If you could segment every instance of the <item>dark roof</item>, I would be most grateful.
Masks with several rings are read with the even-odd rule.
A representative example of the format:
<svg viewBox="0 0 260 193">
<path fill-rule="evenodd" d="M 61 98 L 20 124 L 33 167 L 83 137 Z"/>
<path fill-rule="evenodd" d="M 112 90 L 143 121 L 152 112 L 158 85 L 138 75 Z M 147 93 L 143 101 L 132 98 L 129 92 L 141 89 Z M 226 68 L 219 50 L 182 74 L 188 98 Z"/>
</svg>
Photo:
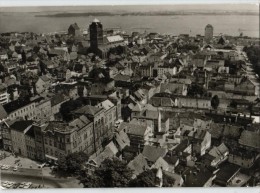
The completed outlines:
<svg viewBox="0 0 260 193">
<path fill-rule="evenodd" d="M 60 103 L 65 101 L 66 100 L 68 99 L 64 96 L 66 95 L 61 94 L 57 94 L 51 98 L 51 106 L 54 106 Z"/>
<path fill-rule="evenodd" d="M 199 168 L 189 168 L 189 169 L 185 171 L 184 176 L 186 175 L 186 178 L 185 183 L 184 181 L 186 187 L 203 187 L 208 180 L 212 177 L 213 177 L 213 175 L 211 171 L 205 167 L 201 167 Z"/>
<path fill-rule="evenodd" d="M 33 121 L 29 120 L 28 121 L 26 120 L 20 120 L 22 121 L 17 121 L 13 123 L 10 127 L 12 129 L 17 131 L 22 132 L 29 126 L 33 124 Z"/>
<path fill-rule="evenodd" d="M 79 30 L 80 29 L 77 24 L 78 23 L 73 23 L 75 24 L 71 24 L 69 28 L 71 28 L 71 27 L 75 29 L 75 30 Z"/>
<path fill-rule="evenodd" d="M 217 174 L 216 179 L 217 181 L 221 181 L 227 183 L 228 183 L 228 182 L 233 175 L 237 173 L 240 169 L 240 167 L 234 164 L 229 163 L 226 163 L 222 164 L 218 173 Z"/>
<path fill-rule="evenodd" d="M 167 151 L 167 149 L 159 147 L 151 146 L 148 145 L 144 146 L 144 148 L 142 154 L 150 161 L 155 162 L 158 158 L 163 157 L 166 155 Z"/>
<path fill-rule="evenodd" d="M 26 132 L 26 136 L 27 135 L 33 138 L 35 137 L 35 135 L 33 127 L 32 127 Z"/>
<path fill-rule="evenodd" d="M 176 156 L 166 156 L 163 158 L 168 164 L 172 165 L 175 165 L 179 158 Z"/>
<path fill-rule="evenodd" d="M 119 130 L 125 130 L 126 133 L 132 135 L 144 136 L 145 133 L 147 129 L 147 127 L 139 124 L 132 124 L 123 122 L 123 124 L 122 122 L 119 128 Z"/>
<path fill-rule="evenodd" d="M 17 100 L 9 102 L 9 103 L 3 105 L 3 106 L 5 110 L 8 114 L 14 111 L 27 105 L 31 103 L 32 102 L 28 99 L 17 99 Z"/>
<path fill-rule="evenodd" d="M 190 143 L 188 139 L 184 139 L 186 140 L 182 140 L 181 143 L 172 150 L 173 151 L 177 153 L 182 152 L 190 145 Z"/>
</svg>

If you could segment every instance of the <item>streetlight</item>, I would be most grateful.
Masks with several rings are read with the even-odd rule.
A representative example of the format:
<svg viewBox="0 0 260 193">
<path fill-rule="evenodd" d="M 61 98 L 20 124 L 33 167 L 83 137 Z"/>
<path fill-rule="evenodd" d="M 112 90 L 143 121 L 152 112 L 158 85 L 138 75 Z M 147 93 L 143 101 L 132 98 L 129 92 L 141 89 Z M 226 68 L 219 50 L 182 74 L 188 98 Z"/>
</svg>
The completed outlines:
<svg viewBox="0 0 260 193">
<path fill-rule="evenodd" d="M 43 172 L 43 165 L 41 165 L 41 170 L 42 182 L 42 186 L 44 187 Z"/>
</svg>

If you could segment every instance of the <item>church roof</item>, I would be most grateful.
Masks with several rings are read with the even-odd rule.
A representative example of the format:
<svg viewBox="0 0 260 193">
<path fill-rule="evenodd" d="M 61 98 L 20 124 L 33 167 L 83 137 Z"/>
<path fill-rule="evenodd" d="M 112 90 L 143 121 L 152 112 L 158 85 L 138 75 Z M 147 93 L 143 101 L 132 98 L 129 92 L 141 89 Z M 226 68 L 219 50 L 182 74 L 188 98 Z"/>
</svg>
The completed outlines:
<svg viewBox="0 0 260 193">
<path fill-rule="evenodd" d="M 114 36 L 110 36 L 106 37 L 109 43 L 118 42 L 119 41 L 123 41 L 124 40 L 123 37 L 119 36 L 121 35 L 116 35 Z"/>
<path fill-rule="evenodd" d="M 211 27 L 212 28 L 214 27 L 210 24 L 207 24 L 206 27 L 207 28 Z"/>
</svg>

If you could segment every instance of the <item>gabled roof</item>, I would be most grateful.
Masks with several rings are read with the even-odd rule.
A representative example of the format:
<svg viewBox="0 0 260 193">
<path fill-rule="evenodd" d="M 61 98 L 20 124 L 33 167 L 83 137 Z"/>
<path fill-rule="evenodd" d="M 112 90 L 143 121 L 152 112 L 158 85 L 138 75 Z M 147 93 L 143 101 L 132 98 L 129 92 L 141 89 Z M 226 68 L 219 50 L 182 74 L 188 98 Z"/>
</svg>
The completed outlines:
<svg viewBox="0 0 260 193">
<path fill-rule="evenodd" d="M 99 167 L 103 161 L 107 158 L 111 158 L 115 156 L 117 154 L 118 150 L 113 142 L 110 142 L 105 148 L 103 152 L 101 152 L 98 156 L 93 159 L 93 160 L 96 164 Z"/>
<path fill-rule="evenodd" d="M 43 80 L 45 82 L 47 82 L 51 80 L 45 75 L 38 77 Z"/>
<path fill-rule="evenodd" d="M 239 141 L 240 144 L 251 147 L 259 149 L 260 147 L 260 133 L 258 132 L 251 131 L 247 130 L 244 130 L 241 134 Z"/>
<path fill-rule="evenodd" d="M 97 105 L 98 108 L 105 108 L 103 109 L 108 110 L 115 106 L 111 101 L 107 99 L 108 100 L 106 100 L 102 102 Z"/>
<path fill-rule="evenodd" d="M 174 166 L 178 161 L 180 159 L 176 156 L 170 156 L 166 155 L 163 159 L 169 164 Z"/>
<path fill-rule="evenodd" d="M 122 129 L 120 132 L 115 134 L 115 139 L 121 150 L 125 148 L 126 146 L 130 146 L 130 141 L 128 136 Z"/>
<path fill-rule="evenodd" d="M 75 30 L 79 30 L 80 29 L 78 25 L 76 24 L 78 23 L 73 23 L 75 24 L 71 24 L 69 28 L 71 28 L 71 27 L 75 29 Z"/>
<path fill-rule="evenodd" d="M 225 125 L 223 134 L 224 136 L 234 138 L 238 138 L 240 136 L 242 128 L 241 126 L 231 125 Z"/>
<path fill-rule="evenodd" d="M 51 106 L 54 106 L 60 103 L 64 102 L 68 99 L 65 95 L 61 94 L 58 94 L 54 95 L 51 99 Z"/>
<path fill-rule="evenodd" d="M 144 136 L 147 129 L 147 127 L 142 125 L 136 124 L 132 124 L 124 122 L 122 123 L 121 124 L 119 128 L 120 132 L 121 130 L 125 130 L 126 133 L 132 135 Z"/>
<path fill-rule="evenodd" d="M 18 121 L 14 122 L 11 126 L 10 124 L 10 128 L 20 132 L 22 132 L 31 125 L 33 124 L 33 121 L 29 120 L 30 121 L 24 120 L 20 120 L 22 121 Z"/>
<path fill-rule="evenodd" d="M 146 158 L 142 155 L 144 154 L 142 154 L 141 153 L 137 156 L 131 161 L 129 163 L 127 166 L 131 169 L 133 170 L 133 174 L 136 176 L 138 175 L 147 169 L 149 169 L 149 166 L 148 166 Z"/>
<path fill-rule="evenodd" d="M 222 156 L 226 153 L 229 152 L 229 151 L 225 144 L 223 143 L 221 144 L 217 147 L 214 146 L 209 152 L 209 156 L 210 155 L 216 158 L 217 157 Z"/>
<path fill-rule="evenodd" d="M 167 151 L 167 149 L 159 147 L 152 146 L 146 145 L 145 145 L 142 153 L 148 160 L 152 162 L 156 162 L 156 160 L 160 157 L 164 157 L 166 155 Z"/>
<path fill-rule="evenodd" d="M 156 161 L 151 167 L 152 168 L 156 168 L 157 169 L 161 168 L 163 170 L 168 171 L 169 167 L 168 163 L 161 157 L 159 157 Z"/>
<path fill-rule="evenodd" d="M 174 182 L 174 185 L 173 186 L 175 187 L 183 185 L 181 183 L 183 180 L 181 176 L 181 175 L 174 173 L 166 171 L 163 171 L 163 175 L 167 176 L 167 178 L 171 178 Z"/>
</svg>

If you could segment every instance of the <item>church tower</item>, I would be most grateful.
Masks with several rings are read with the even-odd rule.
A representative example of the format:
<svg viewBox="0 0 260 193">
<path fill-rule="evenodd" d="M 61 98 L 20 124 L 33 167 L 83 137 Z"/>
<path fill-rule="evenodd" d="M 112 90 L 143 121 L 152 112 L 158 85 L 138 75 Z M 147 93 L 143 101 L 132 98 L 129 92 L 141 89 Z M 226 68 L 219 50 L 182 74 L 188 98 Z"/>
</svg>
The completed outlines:
<svg viewBox="0 0 260 193">
<path fill-rule="evenodd" d="M 95 18 L 92 22 L 89 27 L 90 39 L 90 46 L 91 50 L 95 52 L 98 48 L 98 46 L 103 44 L 103 27 L 101 23 L 98 19 Z"/>
<path fill-rule="evenodd" d="M 205 27 L 205 34 L 204 38 L 206 43 L 210 43 L 212 41 L 213 37 L 213 26 L 209 24 Z"/>
</svg>

